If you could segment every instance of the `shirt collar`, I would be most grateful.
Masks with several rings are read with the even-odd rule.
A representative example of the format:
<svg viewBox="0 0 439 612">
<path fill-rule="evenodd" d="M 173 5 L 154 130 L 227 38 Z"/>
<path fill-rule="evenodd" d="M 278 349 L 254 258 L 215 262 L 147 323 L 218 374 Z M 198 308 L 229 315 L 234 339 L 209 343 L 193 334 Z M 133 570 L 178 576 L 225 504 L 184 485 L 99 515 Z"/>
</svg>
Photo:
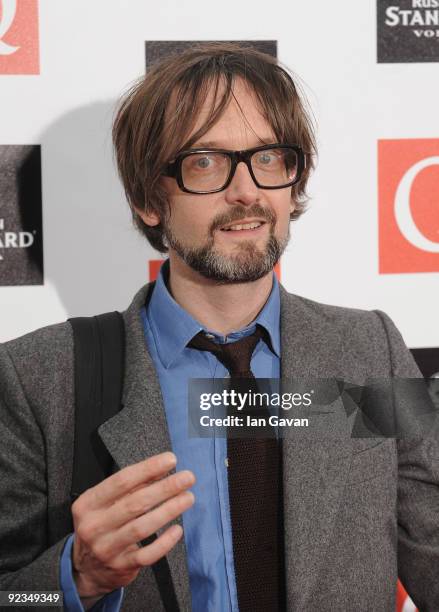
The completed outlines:
<svg viewBox="0 0 439 612">
<path fill-rule="evenodd" d="M 165 284 L 169 274 L 169 259 L 161 267 L 148 307 L 147 317 L 153 334 L 159 357 L 164 367 L 168 368 L 186 347 L 187 343 L 198 333 L 205 328 L 174 300 Z M 276 355 L 280 357 L 280 301 L 279 284 L 273 272 L 273 285 L 268 299 L 258 316 L 250 325 L 225 337 L 212 330 L 203 330 L 214 335 L 216 340 L 223 342 L 237 339 L 252 332 L 257 324 L 263 326 L 270 336 L 271 346 Z"/>
</svg>

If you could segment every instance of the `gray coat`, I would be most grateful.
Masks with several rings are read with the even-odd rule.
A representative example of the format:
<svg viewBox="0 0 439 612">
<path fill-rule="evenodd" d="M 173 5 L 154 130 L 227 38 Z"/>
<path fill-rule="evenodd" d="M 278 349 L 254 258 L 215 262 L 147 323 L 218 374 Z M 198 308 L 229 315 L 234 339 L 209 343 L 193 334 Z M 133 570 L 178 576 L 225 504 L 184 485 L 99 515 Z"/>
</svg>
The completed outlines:
<svg viewBox="0 0 439 612">
<path fill-rule="evenodd" d="M 284 441 L 284 505 L 288 611 L 314 612 L 326 610 L 366 612 L 394 611 L 396 582 L 398 574 L 422 612 L 439 611 L 439 446 L 437 436 L 425 439 L 408 441 L 362 439 L 342 441 L 293 439 Z M 66 538 L 72 529 L 69 497 L 72 468 L 74 424 L 73 345 L 70 324 L 63 323 L 43 328 L 0 346 L 0 590 L 59 589 L 59 559 Z M 289 294 L 281 287 L 281 377 L 340 377 L 360 384 L 368 377 L 416 377 L 420 374 L 397 329 L 385 314 L 328 306 Z M 158 379 L 146 347 L 139 312 L 148 287 L 140 289 L 124 316 L 127 333 L 126 372 L 122 410 L 99 428 L 100 436 L 120 468 L 171 448 Z M 151 568 L 144 568 L 125 592 L 122 610 L 161 612 L 163 608 Z M 182 539 L 167 557 L 182 612 L 191 610 L 185 547 Z"/>
</svg>

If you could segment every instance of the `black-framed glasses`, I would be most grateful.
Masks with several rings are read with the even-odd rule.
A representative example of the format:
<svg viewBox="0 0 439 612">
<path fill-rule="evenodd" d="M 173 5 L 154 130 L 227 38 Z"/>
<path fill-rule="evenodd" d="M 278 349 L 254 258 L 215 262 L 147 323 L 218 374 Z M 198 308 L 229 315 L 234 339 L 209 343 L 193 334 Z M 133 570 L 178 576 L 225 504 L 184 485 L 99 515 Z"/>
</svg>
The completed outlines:
<svg viewBox="0 0 439 612">
<path fill-rule="evenodd" d="M 206 194 L 218 192 L 227 188 L 233 179 L 238 163 L 245 163 L 254 182 L 258 188 L 267 189 L 280 189 L 292 186 L 299 181 L 306 164 L 306 159 L 303 151 L 299 145 L 280 144 L 274 143 L 239 151 L 234 151 L 219 149 L 196 148 L 181 152 L 167 165 L 162 174 L 166 176 L 175 178 L 180 189 L 185 192 L 196 194 Z"/>
</svg>

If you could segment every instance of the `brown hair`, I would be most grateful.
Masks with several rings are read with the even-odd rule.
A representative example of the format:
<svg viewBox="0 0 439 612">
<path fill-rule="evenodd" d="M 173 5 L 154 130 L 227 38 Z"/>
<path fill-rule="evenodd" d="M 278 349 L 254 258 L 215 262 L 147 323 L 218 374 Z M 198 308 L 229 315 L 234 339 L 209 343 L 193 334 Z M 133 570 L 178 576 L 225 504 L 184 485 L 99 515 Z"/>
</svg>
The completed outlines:
<svg viewBox="0 0 439 612">
<path fill-rule="evenodd" d="M 179 151 L 189 148 L 214 125 L 221 116 L 233 94 L 232 88 L 235 78 L 243 78 L 255 93 L 263 113 L 280 142 L 300 145 L 306 154 L 307 162 L 301 179 L 292 189 L 292 197 L 296 207 L 290 218 L 295 220 L 304 212 L 306 201 L 306 186 L 310 171 L 313 167 L 316 149 L 312 123 L 296 86 L 288 72 L 274 58 L 251 47 L 233 43 L 205 43 L 180 54 L 170 56 L 154 65 L 124 96 L 116 112 L 113 128 L 113 141 L 118 169 L 133 216 L 134 222 L 156 250 L 166 252 L 162 224 L 169 212 L 167 195 L 160 179 L 163 168 Z M 193 128 L 200 110 L 212 88 L 214 93 L 212 107 L 203 126 L 188 141 L 188 136 Z M 155 211 L 163 221 L 153 228 L 145 225 L 137 210 Z M 225 88 L 219 98 L 219 88 L 223 83 Z M 172 111 L 168 102 L 172 95 Z"/>
</svg>

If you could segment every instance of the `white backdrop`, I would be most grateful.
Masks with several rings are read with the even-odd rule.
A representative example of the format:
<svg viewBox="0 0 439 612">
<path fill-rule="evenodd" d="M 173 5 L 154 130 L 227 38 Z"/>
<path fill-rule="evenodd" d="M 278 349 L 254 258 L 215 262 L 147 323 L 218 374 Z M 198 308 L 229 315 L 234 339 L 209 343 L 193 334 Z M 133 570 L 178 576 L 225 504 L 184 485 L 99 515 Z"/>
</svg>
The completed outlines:
<svg viewBox="0 0 439 612">
<path fill-rule="evenodd" d="M 41 144 L 42 169 L 45 286 L 0 286 L 0 341 L 75 315 L 85 315 L 127 306 L 135 290 L 148 280 L 148 260 L 159 257 L 132 228 L 128 208 L 112 162 L 110 129 L 115 101 L 136 77 L 144 73 L 146 40 L 278 40 L 278 58 L 301 77 L 318 125 L 319 160 L 309 188 L 312 198 L 308 212 L 292 228 L 292 242 L 282 260 L 282 281 L 288 290 L 323 302 L 368 309 L 379 308 L 391 315 L 410 347 L 439 346 L 439 273 L 378 274 L 377 141 L 381 139 L 439 138 L 437 118 L 438 98 L 437 63 L 378 64 L 376 58 L 376 2 L 355 2 L 355 13 L 352 0 L 327 1 L 225 0 L 220 4 L 201 1 L 162 0 L 156 3 L 137 0 L 40 0 L 40 76 L 0 75 L 0 144 Z"/>
</svg>

